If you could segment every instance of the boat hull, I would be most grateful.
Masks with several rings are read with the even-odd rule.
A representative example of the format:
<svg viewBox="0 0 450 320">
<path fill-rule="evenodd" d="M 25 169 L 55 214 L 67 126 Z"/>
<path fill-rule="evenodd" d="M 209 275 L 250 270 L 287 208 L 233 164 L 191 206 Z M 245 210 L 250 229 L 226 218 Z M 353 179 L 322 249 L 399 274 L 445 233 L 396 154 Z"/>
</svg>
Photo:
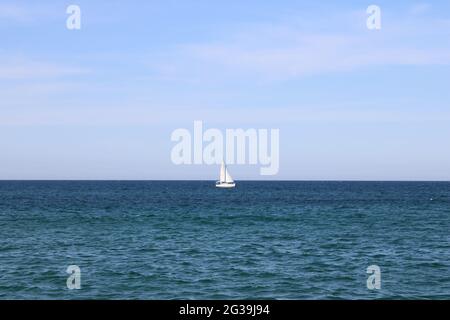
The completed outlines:
<svg viewBox="0 0 450 320">
<path fill-rule="evenodd" d="M 235 187 L 235 183 L 216 183 L 216 187 L 219 188 L 233 188 Z"/>
</svg>

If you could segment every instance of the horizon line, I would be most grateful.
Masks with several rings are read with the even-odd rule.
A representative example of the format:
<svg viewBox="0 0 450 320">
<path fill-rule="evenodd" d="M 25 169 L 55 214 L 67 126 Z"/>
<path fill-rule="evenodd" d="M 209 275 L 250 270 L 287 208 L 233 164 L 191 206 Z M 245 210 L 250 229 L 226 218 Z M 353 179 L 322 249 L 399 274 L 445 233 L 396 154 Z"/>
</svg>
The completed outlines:
<svg viewBox="0 0 450 320">
<path fill-rule="evenodd" d="M 213 179 L 0 179 L 0 182 L 41 182 L 39 181 L 46 182 L 92 182 L 162 182 L 213 182 L 217 180 Z M 238 182 L 450 182 L 450 180 L 381 180 L 347 179 L 278 179 L 280 180 L 271 179 L 265 180 L 243 179 L 241 180 L 235 180 Z"/>
</svg>

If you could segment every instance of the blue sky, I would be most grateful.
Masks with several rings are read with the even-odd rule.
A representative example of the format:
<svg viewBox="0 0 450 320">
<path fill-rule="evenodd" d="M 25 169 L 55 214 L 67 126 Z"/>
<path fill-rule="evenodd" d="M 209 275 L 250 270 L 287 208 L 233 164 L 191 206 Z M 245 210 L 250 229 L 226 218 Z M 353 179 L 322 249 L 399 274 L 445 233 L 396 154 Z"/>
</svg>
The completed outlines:
<svg viewBox="0 0 450 320">
<path fill-rule="evenodd" d="M 231 166 L 235 179 L 380 180 L 450 180 L 450 1 L 339 1 L 237 1 L 8 1 L 0 0 L 0 179 L 216 179 L 218 166 L 175 166 L 170 159 L 171 148 L 170 133 L 177 128 L 192 128 L 194 120 L 203 120 L 206 128 L 280 128 L 280 170 L 277 176 L 265 177 L 259 176 L 259 166 Z M 383 28 L 378 31 L 368 30 L 366 8 L 373 3 L 381 7 Z M 75 3 L 81 7 L 81 30 L 66 30 L 66 7 Z"/>
</svg>

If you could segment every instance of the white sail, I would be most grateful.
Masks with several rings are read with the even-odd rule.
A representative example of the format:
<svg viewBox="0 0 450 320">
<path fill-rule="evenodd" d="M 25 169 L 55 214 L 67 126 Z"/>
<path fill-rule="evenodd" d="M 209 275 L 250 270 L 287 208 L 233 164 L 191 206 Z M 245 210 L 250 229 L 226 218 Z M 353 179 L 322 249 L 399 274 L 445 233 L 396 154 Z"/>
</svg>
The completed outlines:
<svg viewBox="0 0 450 320">
<path fill-rule="evenodd" d="M 230 174 L 229 173 L 228 169 L 226 167 L 225 172 L 225 182 L 228 183 L 233 183 L 234 181 Z"/>
<path fill-rule="evenodd" d="M 220 172 L 220 174 L 219 181 L 221 182 L 225 182 L 226 180 L 226 171 L 227 171 L 225 167 L 225 163 L 222 161 Z"/>
<path fill-rule="evenodd" d="M 234 180 L 233 179 L 229 173 L 227 167 L 224 162 L 223 160 L 222 162 L 220 172 L 220 176 L 219 181 L 216 182 L 216 187 L 221 188 L 234 188 L 235 186 Z"/>
</svg>

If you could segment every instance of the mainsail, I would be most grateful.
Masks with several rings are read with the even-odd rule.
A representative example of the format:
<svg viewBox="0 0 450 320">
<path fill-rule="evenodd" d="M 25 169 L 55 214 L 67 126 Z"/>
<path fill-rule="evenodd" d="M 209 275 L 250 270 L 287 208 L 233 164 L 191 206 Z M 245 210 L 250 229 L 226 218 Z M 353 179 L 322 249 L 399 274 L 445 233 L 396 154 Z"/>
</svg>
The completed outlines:
<svg viewBox="0 0 450 320">
<path fill-rule="evenodd" d="M 234 181 L 230 174 L 229 173 L 228 169 L 226 167 L 225 172 L 225 182 L 228 183 L 233 183 Z"/>
</svg>

